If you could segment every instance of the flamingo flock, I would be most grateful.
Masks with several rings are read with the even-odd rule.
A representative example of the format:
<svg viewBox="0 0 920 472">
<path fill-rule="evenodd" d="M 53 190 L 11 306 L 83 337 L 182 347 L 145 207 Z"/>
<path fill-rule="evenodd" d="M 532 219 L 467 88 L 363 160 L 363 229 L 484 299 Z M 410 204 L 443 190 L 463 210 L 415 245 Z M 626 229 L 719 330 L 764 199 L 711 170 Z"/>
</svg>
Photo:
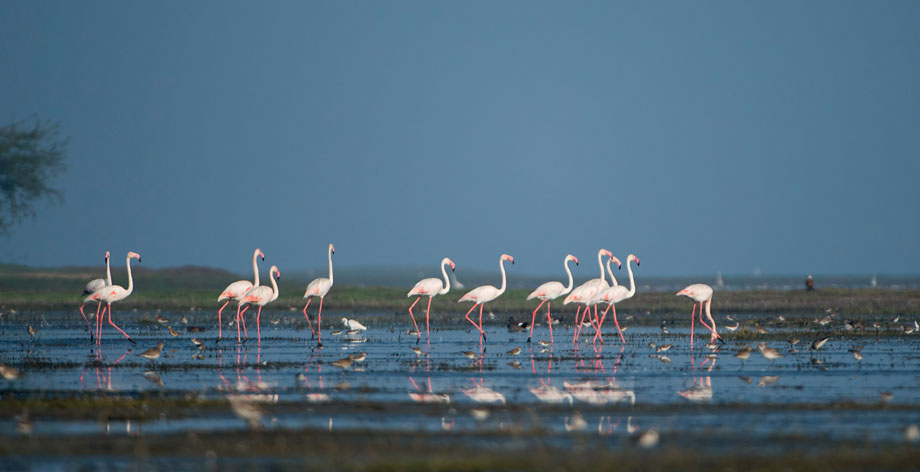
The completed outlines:
<svg viewBox="0 0 920 472">
<path fill-rule="evenodd" d="M 552 301 L 566 295 L 563 304 L 578 303 L 573 326 L 573 343 L 577 343 L 583 327 L 588 326 L 594 329 L 593 343 L 603 342 L 602 328 L 610 310 L 621 342 L 625 346 L 626 340 L 616 314 L 616 304 L 635 296 L 636 288 L 632 264 L 639 268 L 639 258 L 633 254 L 627 255 L 626 264 L 629 280 L 629 288 L 618 284 L 611 267 L 614 262 L 620 270 L 623 264 L 611 251 L 601 248 L 597 254 L 599 276 L 575 287 L 570 262 L 579 263 L 578 258 L 571 254 L 564 256 L 563 265 L 568 280 L 566 285 L 557 281 L 544 282 L 528 295 L 527 300 L 540 299 L 539 303 L 533 311 L 527 343 L 531 341 L 538 311 L 546 304 L 546 318 L 550 333 L 550 343 L 554 343 L 551 309 Z M 257 306 L 256 323 L 257 342 L 261 346 L 261 309 L 279 297 L 280 270 L 274 264 L 270 269 L 271 287 L 260 285 L 258 259 L 265 260 L 265 254 L 258 248 L 252 253 L 253 281 L 241 280 L 229 284 L 219 295 L 217 301 L 223 303 L 218 310 L 218 343 L 222 338 L 222 312 L 231 301 L 237 301 L 237 339 L 240 344 L 248 337 L 245 321 L 245 312 L 252 306 Z M 110 253 L 105 251 L 106 277 L 90 280 L 83 289 L 84 300 L 79 310 L 87 326 L 92 342 L 101 346 L 103 321 L 108 311 L 108 323 L 134 344 L 133 339 L 113 322 L 112 315 L 112 303 L 123 300 L 132 294 L 134 286 L 131 268 L 131 259 L 142 260 L 138 253 L 129 250 L 126 257 L 128 288 L 113 284 L 111 276 Z M 422 297 L 428 297 L 426 312 L 426 340 L 430 344 L 430 315 L 432 298 L 447 294 L 451 287 L 446 268 L 456 269 L 454 261 L 445 256 L 439 265 L 443 278 L 425 278 L 416 283 L 408 293 L 408 298 L 416 297 L 408 309 L 414 329 L 408 332 L 416 336 L 416 345 L 421 341 L 421 333 L 413 309 Z M 329 276 L 314 279 L 307 286 L 303 297 L 307 301 L 302 311 L 311 334 L 311 339 L 316 338 L 318 347 L 322 347 L 322 309 L 324 299 L 333 286 L 333 266 L 334 244 L 328 244 Z M 478 331 L 480 345 L 487 341 L 482 319 L 484 305 L 497 299 L 506 291 L 507 281 L 505 262 L 514 263 L 514 257 L 503 253 L 499 259 L 501 286 L 484 285 L 474 288 L 462 296 L 457 302 L 472 302 L 473 306 L 463 316 Z M 691 348 L 693 344 L 696 310 L 699 303 L 699 320 L 711 333 L 710 343 L 721 340 L 711 313 L 713 288 L 705 284 L 691 284 L 675 294 L 695 300 L 691 316 Z M 90 302 L 98 303 L 94 329 L 84 311 L 84 305 Z M 314 296 L 319 298 L 315 330 L 308 314 L 309 306 Z M 359 321 L 343 318 L 343 322 L 348 329 L 357 331 L 367 329 Z M 478 321 L 469 317 L 478 306 L 479 310 Z M 606 308 L 599 317 L 598 304 L 606 304 Z M 710 325 L 703 320 L 704 309 Z M 519 324 L 526 328 L 526 321 Z"/>
</svg>

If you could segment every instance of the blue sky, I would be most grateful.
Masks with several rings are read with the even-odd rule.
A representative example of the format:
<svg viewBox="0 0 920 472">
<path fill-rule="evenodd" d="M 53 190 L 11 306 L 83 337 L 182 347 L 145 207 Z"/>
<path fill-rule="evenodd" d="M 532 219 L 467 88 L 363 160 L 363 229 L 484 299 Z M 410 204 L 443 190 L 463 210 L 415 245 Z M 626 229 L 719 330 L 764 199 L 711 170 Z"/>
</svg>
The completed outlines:
<svg viewBox="0 0 920 472">
<path fill-rule="evenodd" d="M 14 228 L 1 261 L 39 265 L 97 265 L 103 251 L 137 250 L 148 266 L 209 265 L 245 272 L 257 245 L 281 268 L 323 267 L 327 242 L 336 243 L 338 265 L 432 264 L 449 255 L 461 266 L 492 269 L 503 251 L 516 257 L 515 271 L 556 274 L 567 252 L 592 262 L 599 247 L 639 255 L 646 275 L 832 273 L 917 274 L 920 258 L 918 131 L 920 127 L 920 3 L 914 2 L 415 2 L 0 2 L 0 118 L 4 123 L 30 116 L 58 120 L 69 139 L 69 170 L 58 180 L 66 199 L 63 205 L 38 205 L 38 217 Z"/>
</svg>

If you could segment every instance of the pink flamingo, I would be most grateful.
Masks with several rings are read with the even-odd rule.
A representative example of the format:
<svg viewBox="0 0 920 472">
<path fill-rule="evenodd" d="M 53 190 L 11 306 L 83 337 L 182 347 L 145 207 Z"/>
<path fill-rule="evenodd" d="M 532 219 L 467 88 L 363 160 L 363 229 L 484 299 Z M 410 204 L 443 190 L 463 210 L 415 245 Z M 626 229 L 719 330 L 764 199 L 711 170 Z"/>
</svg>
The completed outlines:
<svg viewBox="0 0 920 472">
<path fill-rule="evenodd" d="M 254 305 L 258 306 L 257 321 L 257 328 L 258 344 L 261 345 L 260 326 L 260 317 L 262 308 L 267 304 L 277 299 L 279 295 L 279 290 L 275 279 L 280 280 L 280 272 L 277 266 L 272 265 L 270 269 L 270 280 L 273 287 L 261 286 L 255 286 L 241 297 L 240 304 L 250 305 Z"/>
<path fill-rule="evenodd" d="M 127 273 L 129 281 L 128 288 L 117 285 L 112 285 L 104 287 L 86 298 L 83 302 L 92 301 L 98 301 L 106 304 L 106 307 L 102 309 L 102 316 L 104 317 L 107 308 L 109 315 L 108 322 L 125 336 L 133 345 L 135 341 L 113 322 L 111 312 L 111 303 L 125 299 L 133 293 L 133 279 L 131 269 L 131 258 L 136 259 L 141 263 L 141 256 L 133 251 L 127 253 L 126 261 Z M 96 343 L 101 345 L 101 318 L 97 317 L 97 326 Z"/>
<path fill-rule="evenodd" d="M 713 294 L 713 290 L 711 286 L 704 284 L 691 284 L 675 294 L 681 296 L 687 296 L 695 301 L 691 318 L 691 347 L 693 346 L 694 334 L 694 318 L 697 301 L 700 305 L 700 313 L 699 317 L 702 324 L 712 332 L 710 342 L 714 341 L 717 339 L 721 340 L 721 336 L 717 332 L 715 322 L 711 315 L 711 301 Z M 702 318 L 703 312 L 703 307 L 704 301 L 707 316 L 712 324 L 711 328 Z"/>
<path fill-rule="evenodd" d="M 600 270 L 600 278 L 592 279 L 575 288 L 564 300 L 564 305 L 574 302 L 585 306 L 585 315 L 590 309 L 590 302 L 594 298 L 603 290 L 609 286 L 606 282 L 602 258 L 606 256 L 617 261 L 618 267 L 620 267 L 620 261 L 616 259 L 610 251 L 605 249 L 600 249 L 597 257 Z M 581 315 L 581 322 L 578 317 L 581 313 L 581 307 L 578 308 L 575 319 L 575 332 L 572 343 L 576 343 L 580 333 L 580 326 L 584 319 L 584 314 Z M 597 330 L 595 320 L 591 320 L 595 327 Z M 595 319 L 597 318 L 595 312 Z"/>
<path fill-rule="evenodd" d="M 333 271 L 332 256 L 335 250 L 333 244 L 329 244 L 328 248 L 329 278 L 318 278 L 313 280 L 308 284 L 303 298 L 308 300 L 303 310 L 303 314 L 307 320 L 312 335 L 318 337 L 318 346 L 322 347 L 321 338 L 321 317 L 323 301 L 325 296 L 329 291 L 333 284 Z M 318 319 L 317 330 L 314 332 L 307 313 L 307 309 L 314 295 L 320 297 L 320 304 L 318 314 Z"/>
<path fill-rule="evenodd" d="M 541 303 L 533 312 L 530 333 L 527 342 L 531 342 L 536 312 L 541 308 L 543 304 L 549 302 L 547 305 L 547 319 L 551 336 L 551 343 L 554 342 L 552 328 L 552 320 L 550 311 L 551 301 L 563 295 L 570 293 L 573 288 L 573 277 L 568 264 L 569 261 L 574 261 L 577 266 L 579 263 L 577 257 L 570 254 L 564 258 L 564 267 L 568 277 L 568 286 L 563 286 L 561 282 L 553 281 L 544 283 L 537 287 L 526 299 L 529 300 L 536 298 L 540 299 Z"/>
<path fill-rule="evenodd" d="M 502 276 L 502 284 L 500 289 L 490 285 L 478 286 L 461 297 L 457 302 L 473 301 L 474 305 L 465 315 L 466 319 L 478 329 L 480 333 L 480 344 L 487 339 L 482 328 L 482 312 L 484 303 L 492 301 L 499 297 L 506 290 L 506 273 L 503 264 L 506 260 L 514 264 L 514 257 L 503 253 L 500 258 L 500 268 Z M 479 323 L 478 325 L 468 316 L 477 306 L 480 306 L 479 315 Z"/>
<path fill-rule="evenodd" d="M 409 313 L 418 334 L 417 345 L 420 340 L 420 332 L 413 314 L 412 309 L 418 302 L 422 296 L 429 296 L 428 307 L 426 311 L 426 328 L 427 342 L 430 343 L 430 337 L 429 320 L 431 301 L 434 296 L 439 295 L 448 294 L 450 287 L 450 282 L 446 271 L 445 266 L 449 264 L 452 270 L 455 271 L 455 263 L 450 259 L 445 257 L 441 262 L 440 266 L 444 280 L 443 287 L 440 279 L 436 278 L 426 278 L 419 281 L 414 286 L 408 293 L 407 297 L 418 296 L 409 308 Z"/>
<path fill-rule="evenodd" d="M 92 280 L 86 284 L 82 294 L 84 296 L 90 295 L 103 288 L 112 284 L 110 264 L 110 255 L 109 251 L 105 251 L 106 273 L 106 279 L 98 278 Z M 86 303 L 85 299 L 79 309 L 86 323 L 88 329 L 91 335 L 91 342 L 95 341 L 94 331 L 86 317 L 83 309 Z M 101 307 L 101 302 L 97 302 L 97 318 Z"/>
<path fill-rule="evenodd" d="M 622 334 L 617 318 L 615 304 L 632 297 L 635 293 L 635 286 L 633 273 L 630 264 L 633 260 L 639 267 L 639 260 L 634 254 L 630 254 L 627 258 L 627 266 L 630 282 L 630 288 L 627 290 L 625 286 L 615 285 L 603 291 L 598 297 L 602 303 L 607 303 L 608 305 L 599 322 L 599 326 L 601 329 L 607 313 L 613 307 L 613 317 L 622 343 L 625 344 L 625 340 Z M 600 328 L 595 336 L 595 342 L 600 334 Z M 615 280 L 611 271 L 611 278 Z"/>
<path fill-rule="evenodd" d="M 221 293 L 217 301 L 226 301 L 221 307 L 218 312 L 219 322 L 219 333 L 217 343 L 222 339 L 222 311 L 232 299 L 238 301 L 237 316 L 238 342 L 241 342 L 239 329 L 239 325 L 241 320 L 240 305 L 241 298 L 254 287 L 260 286 L 260 281 L 257 261 L 260 256 L 264 262 L 264 253 L 258 248 L 254 250 L 253 259 L 254 283 L 247 280 L 238 280 L 228 285 Z"/>
</svg>

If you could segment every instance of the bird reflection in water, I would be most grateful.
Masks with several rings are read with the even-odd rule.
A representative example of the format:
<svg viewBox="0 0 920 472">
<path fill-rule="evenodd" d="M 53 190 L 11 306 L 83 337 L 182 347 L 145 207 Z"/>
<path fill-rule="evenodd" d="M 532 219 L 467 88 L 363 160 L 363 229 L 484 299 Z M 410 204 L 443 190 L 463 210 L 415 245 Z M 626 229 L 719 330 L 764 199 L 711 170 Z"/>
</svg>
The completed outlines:
<svg viewBox="0 0 920 472">
<path fill-rule="evenodd" d="M 706 402 L 711 401 L 713 394 L 711 380 L 709 375 L 703 376 L 695 376 L 691 377 L 692 383 L 690 387 L 676 393 L 689 401 L 700 402 Z M 691 352 L 691 372 L 701 369 L 708 363 L 706 370 L 707 373 L 711 372 L 715 364 L 717 359 L 714 354 L 709 354 L 700 364 L 698 368 L 695 365 L 692 349 Z"/>
</svg>

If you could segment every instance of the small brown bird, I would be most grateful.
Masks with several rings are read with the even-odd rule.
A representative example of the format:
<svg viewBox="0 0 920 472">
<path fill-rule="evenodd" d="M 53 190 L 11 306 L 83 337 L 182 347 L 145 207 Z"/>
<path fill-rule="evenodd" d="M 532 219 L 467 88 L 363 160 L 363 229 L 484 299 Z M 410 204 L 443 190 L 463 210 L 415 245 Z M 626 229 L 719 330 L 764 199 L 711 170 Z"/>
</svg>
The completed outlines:
<svg viewBox="0 0 920 472">
<path fill-rule="evenodd" d="M 792 338 L 787 341 L 789 344 L 794 346 L 798 344 L 801 341 L 797 338 Z"/>
<path fill-rule="evenodd" d="M 155 320 L 159 323 L 164 324 L 169 322 L 170 321 L 166 318 L 158 314 L 155 315 Z"/>
<path fill-rule="evenodd" d="M 362 330 L 358 329 L 353 329 L 346 331 L 346 333 L 345 334 L 350 336 L 358 333 Z"/>
<path fill-rule="evenodd" d="M 752 349 L 750 346 L 746 346 L 740 350 L 736 353 L 733 356 L 743 361 L 748 359 L 752 351 Z"/>
<path fill-rule="evenodd" d="M 659 346 L 656 348 L 656 352 L 665 352 L 672 348 L 673 345 L 671 344 L 666 344 Z"/>
<path fill-rule="evenodd" d="M 662 324 L 660 329 L 663 334 L 669 334 L 669 331 L 666 325 L 664 324 Z"/>
<path fill-rule="evenodd" d="M 148 349 L 138 355 L 147 359 L 151 360 L 155 360 L 160 357 L 163 348 L 165 344 L 164 342 L 158 342 L 157 346 L 153 348 Z"/>
<path fill-rule="evenodd" d="M 27 329 L 28 333 L 33 337 L 36 335 L 37 331 L 32 325 L 29 325 Z"/>
<path fill-rule="evenodd" d="M 338 336 L 344 333 L 345 330 L 343 329 L 338 329 L 340 330 L 331 331 L 330 335 Z"/>
<path fill-rule="evenodd" d="M 352 364 L 352 359 L 348 357 L 331 362 L 331 365 L 346 370 L 350 368 Z"/>
<path fill-rule="evenodd" d="M 546 347 L 551 345 L 551 343 L 547 341 L 543 340 L 539 340 L 538 343 L 541 346 Z"/>
<path fill-rule="evenodd" d="M 475 359 L 477 356 L 478 355 L 474 352 L 470 351 L 462 351 L 461 354 L 466 357 L 470 359 Z"/>
<path fill-rule="evenodd" d="M 748 384 L 751 384 L 752 382 L 752 381 L 751 377 L 747 376 L 739 376 L 738 378 L 742 381 Z"/>
<path fill-rule="evenodd" d="M 410 351 L 411 350 L 418 356 L 420 356 L 425 353 L 424 352 L 421 348 L 415 347 L 410 347 Z"/>
<path fill-rule="evenodd" d="M 779 376 L 762 376 L 758 384 L 759 387 L 763 387 L 771 385 L 777 382 L 779 378 Z"/>
<path fill-rule="evenodd" d="M 510 349 L 512 350 L 507 351 L 507 354 L 514 356 L 516 356 L 520 354 L 522 350 L 523 349 L 519 346 L 517 347 Z"/>
<path fill-rule="evenodd" d="M 168 325 L 167 327 L 170 335 L 174 337 L 176 337 L 180 336 L 180 333 L 175 330 L 170 326 Z"/>
<path fill-rule="evenodd" d="M 649 342 L 648 347 L 651 349 L 656 349 L 657 347 L 656 343 L 654 342 Z"/>
<path fill-rule="evenodd" d="M 15 367 L 3 364 L 0 364 L 0 376 L 10 381 L 14 381 L 18 379 L 23 375 L 21 371 Z"/>
<path fill-rule="evenodd" d="M 711 343 L 709 343 L 705 344 L 705 347 L 711 350 L 715 350 L 719 348 L 721 344 L 713 342 Z"/>
<path fill-rule="evenodd" d="M 419 331 L 414 329 L 411 329 L 407 330 L 406 334 L 412 336 L 417 336 L 419 335 Z"/>
<path fill-rule="evenodd" d="M 186 325 L 188 324 L 188 320 L 186 316 L 184 314 L 181 319 L 181 323 Z"/>
<path fill-rule="evenodd" d="M 350 355 L 350 357 L 354 362 L 358 362 L 359 363 L 364 362 L 367 356 L 366 352 L 362 352 L 356 355 Z"/>
<path fill-rule="evenodd" d="M 522 367 L 520 362 L 518 361 L 511 361 L 513 362 L 509 362 L 508 365 L 515 369 L 521 369 Z"/>
<path fill-rule="evenodd" d="M 823 337 L 825 338 L 821 338 L 814 340 L 811 346 L 810 350 L 813 351 L 818 350 L 825 345 L 830 338 L 831 337 Z"/>
<path fill-rule="evenodd" d="M 193 344 L 199 347 L 203 346 L 205 344 L 197 338 L 192 338 L 191 341 Z"/>
<path fill-rule="evenodd" d="M 733 332 L 737 330 L 740 326 L 740 324 L 736 322 L 734 325 L 726 325 L 724 326 L 728 331 Z"/>
<path fill-rule="evenodd" d="M 773 360 L 784 357 L 779 351 L 773 348 L 767 347 L 765 343 L 761 343 L 758 347 L 759 351 L 765 358 L 769 360 Z"/>
</svg>

